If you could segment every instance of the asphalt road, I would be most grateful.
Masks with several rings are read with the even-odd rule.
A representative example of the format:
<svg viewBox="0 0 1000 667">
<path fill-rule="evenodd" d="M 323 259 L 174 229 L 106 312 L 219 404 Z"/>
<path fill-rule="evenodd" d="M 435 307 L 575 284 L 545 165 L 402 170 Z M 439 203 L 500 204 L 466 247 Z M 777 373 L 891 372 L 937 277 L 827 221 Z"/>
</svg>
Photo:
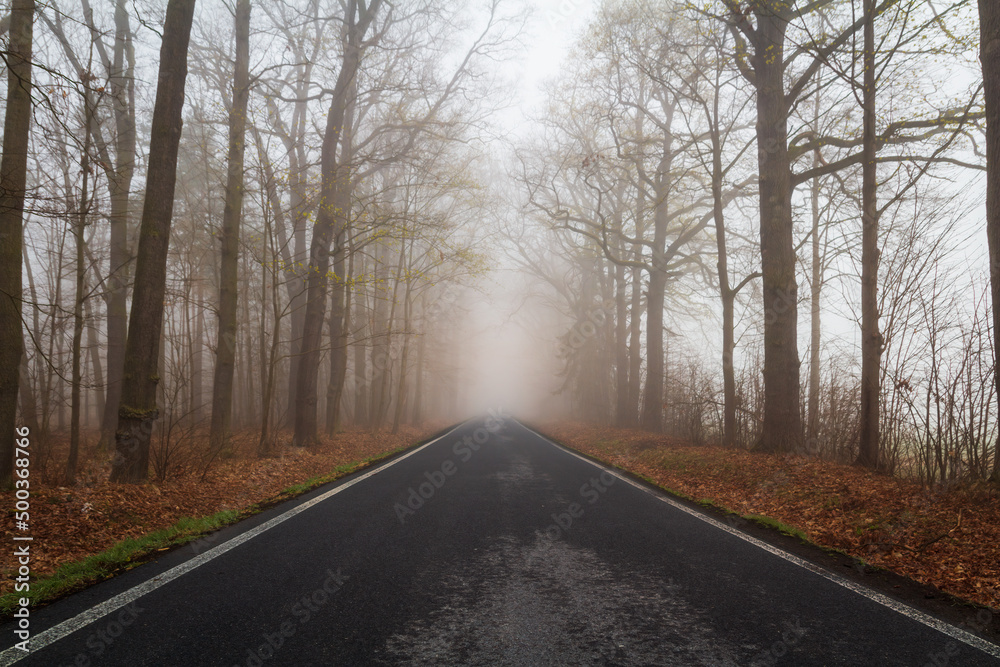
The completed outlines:
<svg viewBox="0 0 1000 667">
<path fill-rule="evenodd" d="M 1000 648 L 930 618 L 891 608 L 876 594 L 853 590 L 838 577 L 747 539 L 552 444 L 509 419 L 501 423 L 473 421 L 381 469 L 345 479 L 33 613 L 31 653 L 1 652 L 0 665 L 22 656 L 19 665 L 207 665 L 261 667 L 265 665 L 930 665 L 1000 665 Z M 11 624 L 0 628 L 5 649 L 16 641 Z"/>
</svg>

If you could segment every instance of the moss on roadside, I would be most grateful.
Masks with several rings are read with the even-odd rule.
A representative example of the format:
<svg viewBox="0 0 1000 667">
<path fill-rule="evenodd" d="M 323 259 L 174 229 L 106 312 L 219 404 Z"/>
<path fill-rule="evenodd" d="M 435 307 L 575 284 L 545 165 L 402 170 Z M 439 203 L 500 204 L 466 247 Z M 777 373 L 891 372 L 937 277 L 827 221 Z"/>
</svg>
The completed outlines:
<svg viewBox="0 0 1000 667">
<path fill-rule="evenodd" d="M 9 619 L 16 608 L 20 606 L 20 598 L 28 598 L 30 608 L 36 608 L 140 565 L 159 553 L 181 546 L 222 528 L 259 513 L 271 507 L 415 447 L 420 443 L 397 448 L 381 454 L 338 466 L 328 473 L 314 477 L 288 487 L 277 494 L 253 504 L 241 510 L 226 510 L 204 517 L 183 517 L 170 526 L 139 537 L 122 540 L 103 552 L 88 557 L 82 560 L 64 564 L 54 574 L 30 581 L 30 589 L 26 592 L 13 591 L 0 596 L 0 620 Z"/>
</svg>

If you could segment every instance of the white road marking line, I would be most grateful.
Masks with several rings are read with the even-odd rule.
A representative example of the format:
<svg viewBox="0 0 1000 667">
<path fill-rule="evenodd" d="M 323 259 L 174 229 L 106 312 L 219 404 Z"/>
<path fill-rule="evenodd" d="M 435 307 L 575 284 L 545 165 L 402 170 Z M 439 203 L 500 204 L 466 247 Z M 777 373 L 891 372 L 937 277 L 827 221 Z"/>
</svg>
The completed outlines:
<svg viewBox="0 0 1000 667">
<path fill-rule="evenodd" d="M 846 579 L 821 567 L 778 548 L 693 509 L 685 506 L 669 497 L 630 478 L 621 474 L 617 470 L 604 466 L 550 440 L 541 434 L 521 424 L 525 429 L 563 451 L 600 469 L 605 470 L 617 478 L 642 491 L 702 521 L 733 535 L 770 553 L 826 579 L 939 632 L 993 657 L 1000 658 L 1000 646 L 979 637 L 960 628 L 931 616 L 908 605 Z"/>
<path fill-rule="evenodd" d="M 29 653 L 12 647 L 0 652 L 0 667 L 11 665 L 99 619 L 125 606 L 146 594 L 191 571 L 217 557 L 247 542 L 255 537 L 354 485 L 411 456 L 450 435 L 469 422 L 463 422 L 437 438 L 347 482 L 291 509 L 276 517 L 158 575 L 32 637 L 29 641 Z"/>
</svg>

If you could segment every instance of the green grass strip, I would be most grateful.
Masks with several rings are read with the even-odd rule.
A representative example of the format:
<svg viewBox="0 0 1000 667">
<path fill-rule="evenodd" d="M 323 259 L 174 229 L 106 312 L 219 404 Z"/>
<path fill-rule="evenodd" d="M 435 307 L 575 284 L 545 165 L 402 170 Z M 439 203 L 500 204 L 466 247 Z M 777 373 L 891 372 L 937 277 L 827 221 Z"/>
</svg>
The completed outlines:
<svg viewBox="0 0 1000 667">
<path fill-rule="evenodd" d="M 767 527 L 775 529 L 786 535 L 798 538 L 804 542 L 811 543 L 811 541 L 808 537 L 805 532 L 796 527 L 784 523 L 769 516 L 756 514 L 744 514 L 743 518 Z"/>
<path fill-rule="evenodd" d="M 32 608 L 48 603 L 111 577 L 145 562 L 155 553 L 183 545 L 205 535 L 249 517 L 277 504 L 308 492 L 316 488 L 403 452 L 416 445 L 407 445 L 372 457 L 338 466 L 330 472 L 288 487 L 277 494 L 241 510 L 225 510 L 209 516 L 197 518 L 182 517 L 173 525 L 136 538 L 128 538 L 99 553 L 78 561 L 64 564 L 53 574 L 30 582 L 30 590 L 26 592 L 13 591 L 0 597 L 0 618 L 10 618 L 15 609 L 20 606 L 20 598 L 27 598 Z"/>
</svg>

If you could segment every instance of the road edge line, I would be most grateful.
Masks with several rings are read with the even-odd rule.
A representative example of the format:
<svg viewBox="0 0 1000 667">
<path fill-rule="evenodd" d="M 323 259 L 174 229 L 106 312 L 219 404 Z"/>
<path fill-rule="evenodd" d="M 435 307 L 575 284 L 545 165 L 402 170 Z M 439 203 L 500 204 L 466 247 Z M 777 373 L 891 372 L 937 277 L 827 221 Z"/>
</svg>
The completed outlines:
<svg viewBox="0 0 1000 667">
<path fill-rule="evenodd" d="M 30 649 L 27 653 L 12 646 L 0 652 L 0 667 L 7 667 L 58 641 L 97 620 L 137 600 L 143 596 L 195 569 L 215 558 L 249 541 L 255 537 L 352 486 L 417 453 L 441 440 L 469 422 L 465 420 L 438 437 L 394 458 L 380 466 L 364 473 L 288 510 L 283 513 L 212 548 L 164 572 L 106 600 L 30 638 L 29 643 Z"/>
<path fill-rule="evenodd" d="M 816 564 L 794 555 L 678 502 L 663 492 L 645 485 L 623 474 L 618 470 L 584 456 L 556 442 L 520 422 L 516 423 L 546 442 L 575 457 L 605 471 L 632 486 L 708 524 L 720 529 L 768 552 L 866 598 L 995 658 L 1000 658 L 1000 646 L 902 602 L 849 580 Z"/>
</svg>

